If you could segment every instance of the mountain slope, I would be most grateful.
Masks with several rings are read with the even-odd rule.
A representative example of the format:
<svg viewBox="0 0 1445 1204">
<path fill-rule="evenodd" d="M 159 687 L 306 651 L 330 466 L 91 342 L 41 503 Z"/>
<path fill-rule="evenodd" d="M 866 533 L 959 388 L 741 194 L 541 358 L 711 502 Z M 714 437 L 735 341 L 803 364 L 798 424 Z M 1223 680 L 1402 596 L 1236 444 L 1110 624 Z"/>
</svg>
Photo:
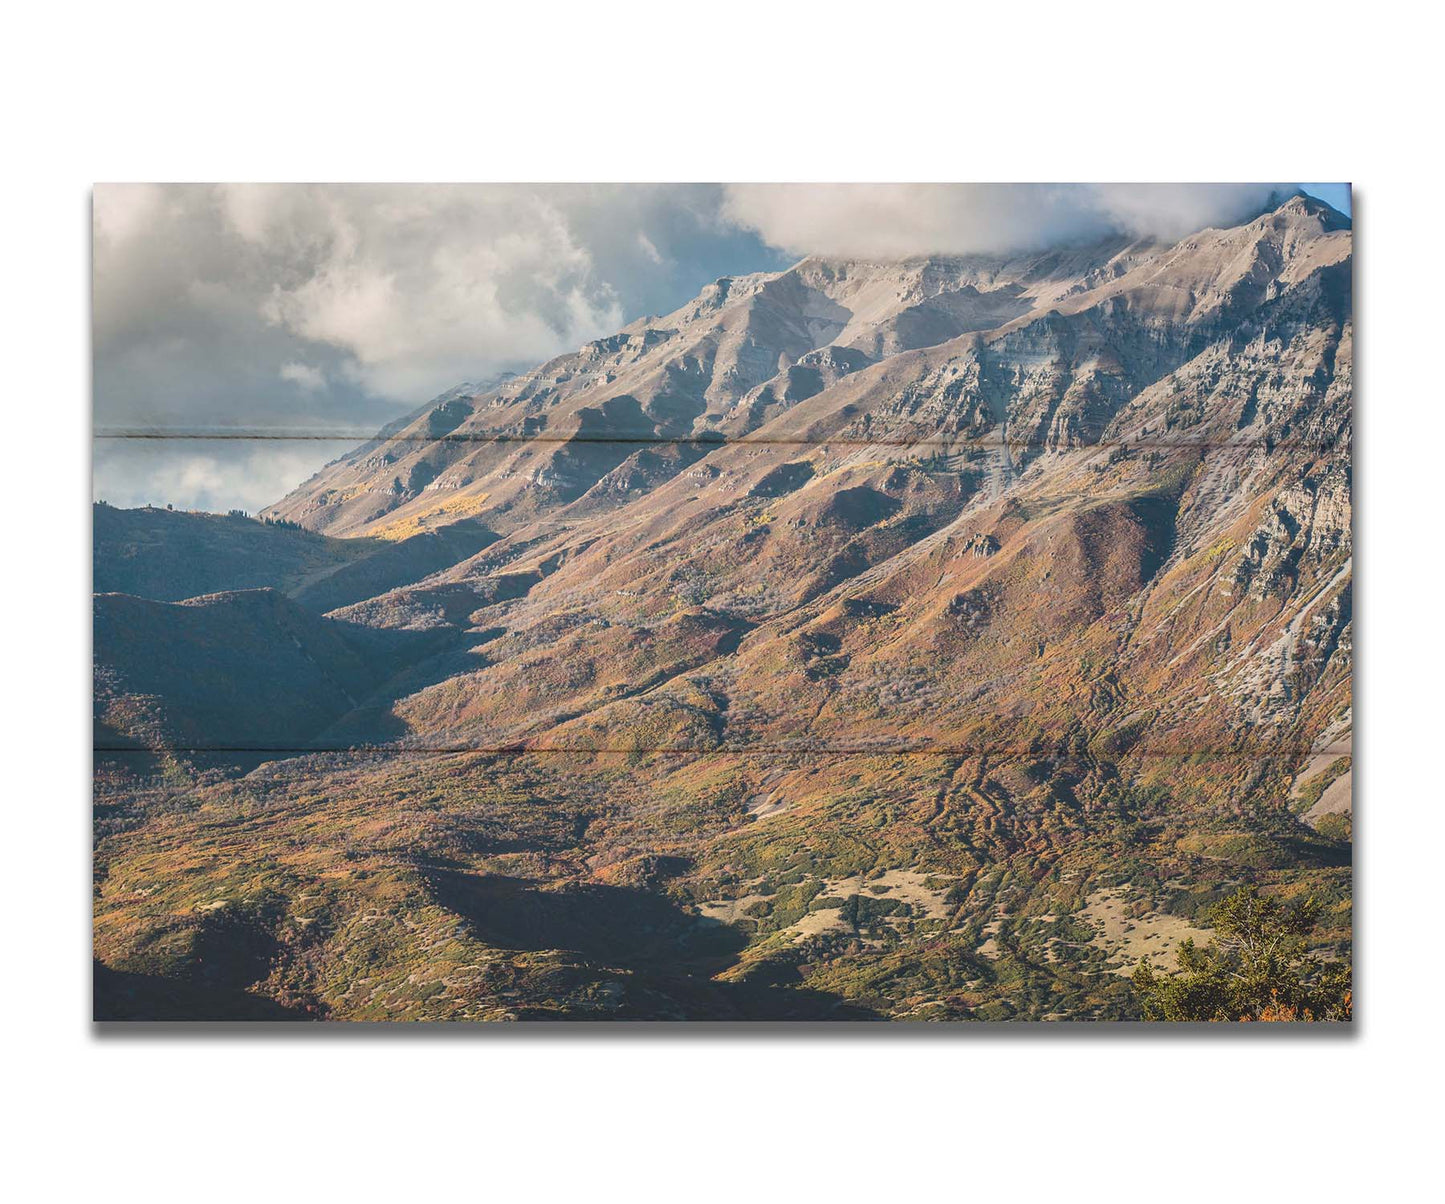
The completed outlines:
<svg viewBox="0 0 1445 1204">
<path fill-rule="evenodd" d="M 477 522 L 465 519 L 384 539 L 335 539 L 282 522 L 259 522 L 241 514 L 221 515 L 142 508 L 124 511 L 99 502 L 94 506 L 93 579 L 96 593 L 123 593 L 160 601 L 175 601 L 236 590 L 277 589 L 318 614 L 344 607 L 422 580 L 480 551 L 497 537 Z"/>
<path fill-rule="evenodd" d="M 881 680 L 908 691 L 868 725 L 869 738 L 958 747 L 1058 742 L 1126 726 L 1162 747 L 1306 747 L 1338 713 L 1348 666 L 1349 234 L 1332 210 L 1301 197 L 1241 228 L 1205 232 L 1174 247 L 1108 247 L 1006 265 L 959 261 L 873 268 L 806 261 L 786 274 L 718 287 L 664 321 L 550 364 L 473 406 L 438 440 L 401 432 L 383 450 L 335 469 L 363 499 L 377 458 L 451 460 L 450 473 L 357 530 L 472 499 L 503 538 L 419 588 L 390 595 L 391 623 L 446 589 L 448 621 L 460 629 L 507 629 L 477 671 L 397 701 L 395 712 L 421 740 L 489 744 L 527 734 L 552 743 L 631 744 L 672 697 L 653 673 L 575 709 L 574 695 L 520 715 L 508 682 L 514 655 L 569 657 L 557 636 L 574 628 L 646 630 L 685 606 L 749 627 L 736 652 L 710 660 L 708 690 L 728 702 L 728 721 L 703 725 L 723 747 L 852 741 Z M 992 332 L 959 334 L 876 361 L 855 349 L 920 305 L 968 307 L 1003 291 L 1011 317 Z M 666 438 L 656 390 L 701 346 L 724 370 L 698 382 L 689 444 L 638 443 Z M 799 363 L 744 389 L 737 375 L 739 345 L 794 349 L 825 336 L 853 341 L 802 353 L 799 364 L 818 379 L 798 390 Z M 341 530 L 358 515 L 325 484 L 297 492 L 275 512 Z M 578 430 L 551 443 L 509 442 L 520 423 L 547 429 L 581 414 Z M 1108 661 L 1107 689 L 1077 681 L 1079 664 Z M 713 419 L 743 423 L 722 443 L 695 437 Z M 1335 664 L 1296 672 L 1316 657 L 1302 642 L 1326 640 Z M 529 455 L 550 467 L 523 473 Z"/>
<path fill-rule="evenodd" d="M 125 593 L 162 601 L 173 601 L 235 589 L 273 588 L 290 592 L 369 553 L 374 541 L 329 539 L 306 530 L 264 525 L 241 515 L 228 516 L 147 508 L 125 510 L 99 502 L 93 506 L 93 587 L 96 593 Z"/>
<path fill-rule="evenodd" d="M 334 721 L 358 707 L 370 692 L 413 660 L 440 650 L 447 642 L 445 633 L 380 632 L 318 617 L 271 589 L 211 594 L 173 605 L 120 594 L 97 594 L 94 600 L 96 679 L 95 704 L 99 750 L 130 748 L 199 750 L 290 749 L 300 747 Z"/>
</svg>

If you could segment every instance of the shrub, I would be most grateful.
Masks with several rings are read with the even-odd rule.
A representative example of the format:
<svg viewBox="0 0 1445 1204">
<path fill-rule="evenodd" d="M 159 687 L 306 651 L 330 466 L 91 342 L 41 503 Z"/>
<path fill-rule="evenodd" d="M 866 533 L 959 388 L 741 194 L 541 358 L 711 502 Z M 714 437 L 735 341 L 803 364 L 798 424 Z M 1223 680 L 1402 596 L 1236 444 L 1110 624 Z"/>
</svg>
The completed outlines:
<svg viewBox="0 0 1445 1204">
<path fill-rule="evenodd" d="M 1353 1016 L 1349 966 L 1338 963 L 1320 963 L 1309 956 L 1305 940 L 1318 919 L 1318 907 L 1312 900 L 1288 905 L 1248 886 L 1218 903 L 1208 911 L 1217 937 L 1202 949 L 1188 939 L 1177 950 L 1178 973 L 1171 976 L 1157 974 L 1147 958 L 1140 962 L 1131 979 L 1142 1000 L 1145 1019 L 1173 1021 L 1348 1020 Z"/>
</svg>

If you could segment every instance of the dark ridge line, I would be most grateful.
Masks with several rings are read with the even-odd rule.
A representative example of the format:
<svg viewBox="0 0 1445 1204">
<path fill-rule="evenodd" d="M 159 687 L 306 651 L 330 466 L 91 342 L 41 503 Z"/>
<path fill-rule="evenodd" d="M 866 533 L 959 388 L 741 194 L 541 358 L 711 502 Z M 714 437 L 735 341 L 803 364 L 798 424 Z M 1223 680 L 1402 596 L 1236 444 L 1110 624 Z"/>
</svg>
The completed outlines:
<svg viewBox="0 0 1445 1204">
<path fill-rule="evenodd" d="M 1276 759 L 1329 754 L 1331 748 L 1285 747 L 1277 751 L 1231 750 L 1207 748 L 1165 749 L 1132 749 L 1114 756 L 1101 757 L 1087 752 L 1030 749 L 1005 746 L 986 746 L 978 748 L 873 748 L 861 746 L 835 746 L 816 748 L 765 746 L 714 749 L 606 747 L 595 748 L 571 747 L 476 746 L 418 747 L 321 747 L 299 748 L 258 746 L 165 746 L 153 749 L 95 746 L 92 753 L 105 755 L 126 754 L 157 756 L 164 753 L 215 754 L 288 754 L 298 756 L 348 754 L 371 757 L 475 754 L 480 756 L 579 755 L 614 755 L 627 754 L 684 756 L 732 755 L 886 756 L 1027 757 L 1057 759 L 1086 756 L 1096 760 L 1115 761 L 1137 756 L 1162 758 L 1204 756 L 1223 758 Z M 1339 756 L 1353 755 L 1345 750 Z"/>
<path fill-rule="evenodd" d="M 1049 449 L 1047 442 L 1017 442 L 990 438 L 933 436 L 914 438 L 793 438 L 751 437 L 733 438 L 638 436 L 593 436 L 541 435 L 528 437 L 505 435 L 449 436 L 432 439 L 416 436 L 357 436 L 302 433 L 218 433 L 194 434 L 181 432 L 97 431 L 92 434 L 95 440 L 282 441 L 390 443 L 413 442 L 429 446 L 440 443 L 515 444 L 588 444 L 642 446 L 684 445 L 720 448 L 730 446 L 886 446 L 909 447 L 928 446 Z M 1320 440 L 1205 439 L 1170 442 L 1150 439 L 1108 439 L 1057 449 L 1066 452 L 1115 447 L 1161 450 L 1264 447 L 1269 450 L 1301 448 L 1325 450 L 1340 444 L 1343 436 Z"/>
</svg>

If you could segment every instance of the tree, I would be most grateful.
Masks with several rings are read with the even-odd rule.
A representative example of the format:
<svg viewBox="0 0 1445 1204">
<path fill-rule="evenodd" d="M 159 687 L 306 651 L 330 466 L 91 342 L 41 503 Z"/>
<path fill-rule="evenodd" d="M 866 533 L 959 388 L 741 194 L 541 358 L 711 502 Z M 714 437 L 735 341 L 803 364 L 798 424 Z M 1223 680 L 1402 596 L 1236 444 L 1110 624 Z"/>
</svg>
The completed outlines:
<svg viewBox="0 0 1445 1204">
<path fill-rule="evenodd" d="M 1187 939 L 1177 951 L 1178 972 L 1172 976 L 1157 974 L 1147 957 L 1135 969 L 1132 980 L 1148 1020 L 1185 1021 L 1273 1021 L 1348 1020 L 1353 1016 L 1349 965 L 1323 962 L 1309 956 L 1306 939 L 1317 923 L 1318 907 L 1312 900 L 1292 905 L 1259 893 L 1252 885 L 1215 904 L 1208 913 L 1216 938 L 1202 948 Z"/>
</svg>

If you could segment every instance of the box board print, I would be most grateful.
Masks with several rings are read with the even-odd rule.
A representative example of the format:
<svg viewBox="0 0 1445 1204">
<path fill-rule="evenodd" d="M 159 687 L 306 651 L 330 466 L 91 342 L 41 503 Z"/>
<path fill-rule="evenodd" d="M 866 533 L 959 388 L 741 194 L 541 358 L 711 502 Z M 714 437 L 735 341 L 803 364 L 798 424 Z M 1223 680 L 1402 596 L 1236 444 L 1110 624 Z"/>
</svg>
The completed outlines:
<svg viewBox="0 0 1445 1204">
<path fill-rule="evenodd" d="M 95 193 L 94 848 L 95 1017 L 100 1020 L 471 1021 L 524 1020 L 1342 1020 L 1351 1017 L 1351 224 L 1348 186 L 1254 185 L 98 186 Z"/>
</svg>

